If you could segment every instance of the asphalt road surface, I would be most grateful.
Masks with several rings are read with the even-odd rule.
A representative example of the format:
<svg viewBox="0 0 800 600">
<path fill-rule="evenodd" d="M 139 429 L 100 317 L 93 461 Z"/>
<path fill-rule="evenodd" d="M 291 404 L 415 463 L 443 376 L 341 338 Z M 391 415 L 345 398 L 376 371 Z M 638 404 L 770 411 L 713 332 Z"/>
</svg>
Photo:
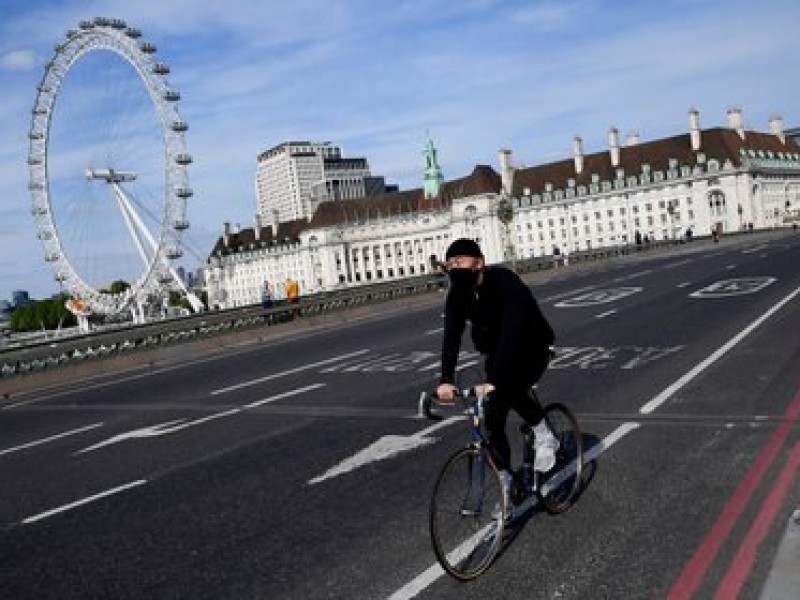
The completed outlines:
<svg viewBox="0 0 800 600">
<path fill-rule="evenodd" d="M 532 275 L 530 282 L 556 332 L 559 355 L 539 386 L 544 400 L 567 402 L 578 414 L 594 458 L 579 502 L 557 518 L 533 511 L 520 521 L 517 534 L 483 577 L 463 585 L 442 573 L 432 552 L 427 525 L 428 502 L 435 477 L 446 457 L 469 439 L 466 423 L 457 420 L 438 425 L 417 417 L 418 394 L 435 386 L 441 340 L 443 293 L 413 304 L 395 303 L 365 318 L 288 337 L 245 344 L 220 354 L 12 397 L 0 404 L 0 599 L 37 598 L 301 599 L 332 598 L 508 598 L 545 599 L 760 598 L 792 514 L 800 505 L 800 234 L 789 231 L 693 242 L 666 253 L 640 255 Z M 465 379 L 478 376 L 479 359 L 466 340 L 461 364 Z"/>
</svg>

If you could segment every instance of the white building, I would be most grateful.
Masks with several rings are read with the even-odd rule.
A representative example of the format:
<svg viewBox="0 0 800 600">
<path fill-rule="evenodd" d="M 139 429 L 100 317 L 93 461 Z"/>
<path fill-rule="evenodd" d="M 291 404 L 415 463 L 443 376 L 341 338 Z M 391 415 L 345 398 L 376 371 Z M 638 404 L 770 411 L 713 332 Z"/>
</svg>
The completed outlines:
<svg viewBox="0 0 800 600">
<path fill-rule="evenodd" d="M 276 220 L 283 222 L 311 216 L 322 201 L 353 199 L 384 193 L 385 183 L 383 177 L 372 177 L 366 158 L 342 158 L 341 148 L 328 142 L 293 141 L 280 144 L 258 155 L 256 179 L 257 213 L 266 221 Z"/>
<path fill-rule="evenodd" d="M 500 151 L 499 172 L 479 164 L 468 177 L 442 183 L 435 198 L 421 188 L 377 197 L 320 203 L 312 217 L 283 221 L 257 219 L 256 227 L 233 232 L 228 225 L 213 249 L 205 270 L 211 306 L 228 307 L 259 303 L 265 281 L 271 282 L 279 293 L 287 276 L 300 282 L 301 294 L 428 273 L 436 261 L 441 260 L 450 241 L 460 236 L 478 240 L 489 263 L 589 249 L 635 243 L 640 239 L 670 239 L 687 234 L 708 235 L 712 229 L 723 232 L 786 226 L 800 215 L 800 148 L 795 140 L 785 135 L 781 118 L 771 118 L 769 134 L 743 130 L 740 110 L 733 109 L 728 112 L 728 126 L 701 130 L 697 110 L 689 111 L 689 133 L 644 143 L 633 137 L 622 147 L 616 128 L 609 131 L 609 150 L 585 155 L 581 138 L 575 138 L 572 159 L 526 168 L 514 168 L 511 150 Z M 426 170 L 439 168 L 431 143 L 426 149 Z"/>
</svg>

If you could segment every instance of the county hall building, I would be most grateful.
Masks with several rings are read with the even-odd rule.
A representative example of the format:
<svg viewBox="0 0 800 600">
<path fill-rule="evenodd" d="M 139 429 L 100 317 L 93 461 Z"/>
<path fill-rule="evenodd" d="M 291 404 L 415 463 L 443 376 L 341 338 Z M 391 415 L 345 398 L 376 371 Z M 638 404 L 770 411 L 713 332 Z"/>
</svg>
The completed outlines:
<svg viewBox="0 0 800 600">
<path fill-rule="evenodd" d="M 297 158 L 318 180 L 302 184 L 310 195 L 306 199 L 293 190 L 296 201 L 288 202 L 284 193 L 279 206 L 272 206 L 259 194 L 259 207 L 253 228 L 233 228 L 227 223 L 206 262 L 205 277 L 211 308 L 228 308 L 261 302 L 267 281 L 280 299 L 287 278 L 299 282 L 301 295 L 426 274 L 437 266 L 451 240 L 466 236 L 479 242 L 489 263 L 633 244 L 645 239 L 656 240 L 786 226 L 800 222 L 800 146 L 785 130 L 780 116 L 770 119 L 768 132 L 744 130 L 741 110 L 729 109 L 727 127 L 701 128 L 698 110 L 689 110 L 688 131 L 673 137 L 644 142 L 633 134 L 622 143 L 615 127 L 608 131 L 608 149 L 586 154 L 580 137 L 573 140 L 573 156 L 555 163 L 517 168 L 511 150 L 500 150 L 497 167 L 478 165 L 465 177 L 445 181 L 432 140 L 425 141 L 423 186 L 413 190 L 380 192 L 360 197 L 330 196 L 331 177 L 325 175 L 325 162 L 342 163 L 339 153 L 323 143 L 297 148 Z M 349 189 L 362 189 L 369 170 L 361 163 L 350 174 Z M 262 159 L 292 160 L 289 142 L 263 155 Z M 271 186 L 266 167 L 258 170 L 257 190 Z"/>
</svg>

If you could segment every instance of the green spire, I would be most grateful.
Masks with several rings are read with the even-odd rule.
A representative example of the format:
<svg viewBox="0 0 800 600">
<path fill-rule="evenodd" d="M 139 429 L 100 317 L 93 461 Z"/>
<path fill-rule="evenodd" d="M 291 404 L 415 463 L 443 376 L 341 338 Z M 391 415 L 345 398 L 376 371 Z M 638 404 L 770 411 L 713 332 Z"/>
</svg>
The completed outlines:
<svg viewBox="0 0 800 600">
<path fill-rule="evenodd" d="M 439 196 L 441 186 L 444 180 L 442 172 L 438 162 L 437 151 L 429 134 L 424 146 L 423 154 L 425 161 L 425 167 L 423 184 L 424 194 L 425 198 L 434 198 Z"/>
</svg>

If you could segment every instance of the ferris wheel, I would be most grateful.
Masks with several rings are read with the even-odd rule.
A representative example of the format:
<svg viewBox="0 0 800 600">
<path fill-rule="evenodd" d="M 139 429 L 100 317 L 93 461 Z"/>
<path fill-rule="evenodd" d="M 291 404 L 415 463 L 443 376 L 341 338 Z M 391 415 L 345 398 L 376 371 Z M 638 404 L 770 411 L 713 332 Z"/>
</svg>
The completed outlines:
<svg viewBox="0 0 800 600">
<path fill-rule="evenodd" d="M 167 83 L 168 65 L 155 59 L 156 45 L 141 39 L 141 32 L 118 19 L 97 18 L 67 32 L 66 39 L 57 44 L 38 87 L 31 121 L 28 161 L 32 212 L 46 258 L 63 290 L 71 296 L 68 306 L 86 329 L 89 315 L 117 315 L 130 310 L 135 323 L 144 321 L 147 307 L 161 303 L 169 290 L 181 289 L 196 312 L 202 309 L 202 303 L 187 291 L 172 262 L 182 256 L 181 235 L 188 227 L 185 204 L 192 195 L 186 169 L 193 161 L 184 144 L 188 126 L 178 111 L 179 92 Z M 130 286 L 112 286 L 114 281 L 123 281 Z"/>
</svg>

